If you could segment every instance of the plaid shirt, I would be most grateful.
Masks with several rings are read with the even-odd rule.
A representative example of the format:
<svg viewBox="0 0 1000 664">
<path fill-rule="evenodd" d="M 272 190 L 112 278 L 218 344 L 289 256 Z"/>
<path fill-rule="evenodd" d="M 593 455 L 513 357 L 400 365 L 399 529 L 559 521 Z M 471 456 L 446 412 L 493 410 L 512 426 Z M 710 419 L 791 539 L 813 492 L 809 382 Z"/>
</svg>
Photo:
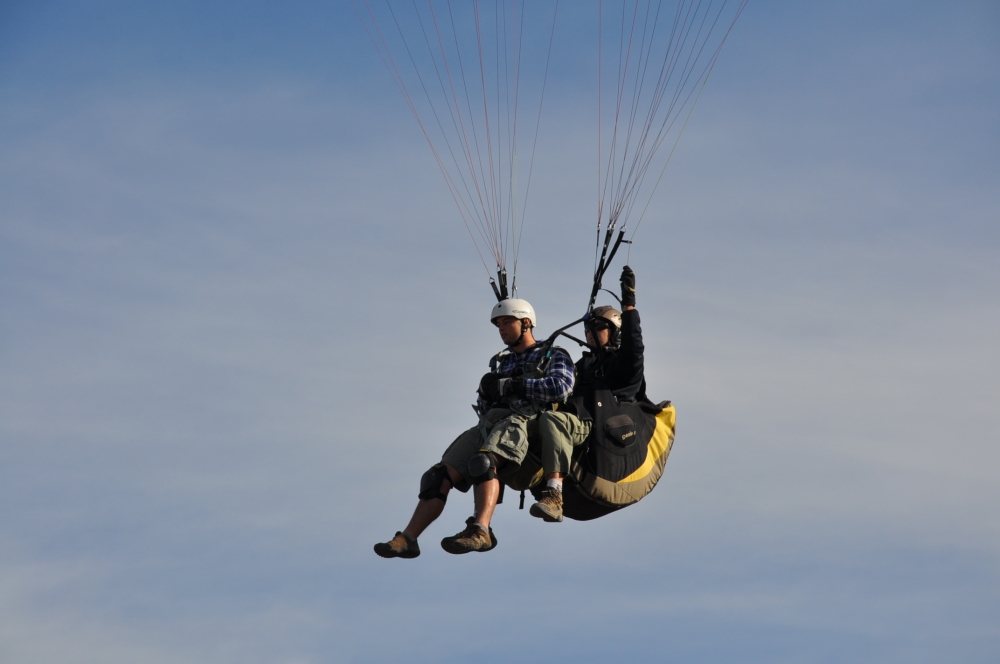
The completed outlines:
<svg viewBox="0 0 1000 664">
<path fill-rule="evenodd" d="M 574 366 L 571 358 L 567 352 L 559 348 L 552 348 L 552 353 L 545 368 L 543 378 L 528 378 L 524 380 L 527 399 L 542 403 L 551 403 L 565 401 L 572 392 L 575 378 Z M 520 353 L 509 352 L 499 356 L 496 374 L 502 378 L 519 375 L 527 364 L 540 362 L 545 355 L 543 344 L 538 343 Z M 480 412 L 484 413 L 492 407 L 508 407 L 502 404 L 488 403 L 480 395 L 477 400 L 477 406 Z M 526 406 L 529 401 L 515 398 L 512 404 Z"/>
</svg>

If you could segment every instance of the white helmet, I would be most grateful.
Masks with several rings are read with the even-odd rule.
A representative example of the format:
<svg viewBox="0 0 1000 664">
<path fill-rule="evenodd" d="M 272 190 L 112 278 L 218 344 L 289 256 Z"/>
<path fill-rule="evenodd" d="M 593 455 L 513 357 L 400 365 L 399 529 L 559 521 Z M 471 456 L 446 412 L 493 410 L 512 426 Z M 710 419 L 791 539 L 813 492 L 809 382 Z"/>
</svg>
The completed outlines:
<svg viewBox="0 0 1000 664">
<path fill-rule="evenodd" d="M 537 322 L 534 310 L 530 303 L 522 299 L 505 299 L 498 302 L 492 309 L 490 320 L 494 322 L 497 318 L 505 316 L 512 316 L 518 319 L 529 319 L 532 327 L 537 327 Z"/>
</svg>

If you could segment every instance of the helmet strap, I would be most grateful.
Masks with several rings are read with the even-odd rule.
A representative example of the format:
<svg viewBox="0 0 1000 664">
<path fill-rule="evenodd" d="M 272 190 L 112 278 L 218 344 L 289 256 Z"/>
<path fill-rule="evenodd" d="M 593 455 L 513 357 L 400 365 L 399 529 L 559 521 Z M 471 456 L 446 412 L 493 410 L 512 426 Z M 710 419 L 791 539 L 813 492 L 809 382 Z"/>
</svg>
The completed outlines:
<svg viewBox="0 0 1000 664">
<path fill-rule="evenodd" d="M 608 345 L 613 347 L 617 349 L 620 345 L 621 339 L 621 330 L 612 324 L 609 328 L 609 341 Z"/>
<path fill-rule="evenodd" d="M 530 321 L 528 326 L 525 325 L 525 319 L 518 319 L 521 329 L 520 335 L 514 343 L 510 345 L 511 348 L 515 347 L 521 344 L 522 341 L 527 330 L 531 330 Z"/>
</svg>

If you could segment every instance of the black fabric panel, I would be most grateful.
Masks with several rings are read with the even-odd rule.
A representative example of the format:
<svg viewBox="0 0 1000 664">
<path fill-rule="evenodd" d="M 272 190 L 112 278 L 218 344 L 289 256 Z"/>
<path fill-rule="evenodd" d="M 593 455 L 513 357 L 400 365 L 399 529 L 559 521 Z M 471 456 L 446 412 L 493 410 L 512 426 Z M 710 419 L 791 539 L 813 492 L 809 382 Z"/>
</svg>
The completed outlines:
<svg viewBox="0 0 1000 664">
<path fill-rule="evenodd" d="M 581 521 L 593 520 L 619 510 L 621 507 L 610 507 L 590 499 L 580 490 L 578 485 L 566 483 L 564 487 L 563 501 L 564 499 L 563 513 L 565 518 Z"/>
<path fill-rule="evenodd" d="M 619 403 L 608 389 L 595 390 L 593 397 L 593 426 L 588 440 L 578 448 L 579 460 L 586 470 L 604 479 L 615 482 L 627 477 L 642 465 L 647 456 L 648 444 L 655 430 L 655 414 L 659 409 L 647 402 Z M 622 423 L 629 419 L 634 426 L 634 433 L 623 440 L 620 434 L 628 432 L 629 428 Z"/>
</svg>

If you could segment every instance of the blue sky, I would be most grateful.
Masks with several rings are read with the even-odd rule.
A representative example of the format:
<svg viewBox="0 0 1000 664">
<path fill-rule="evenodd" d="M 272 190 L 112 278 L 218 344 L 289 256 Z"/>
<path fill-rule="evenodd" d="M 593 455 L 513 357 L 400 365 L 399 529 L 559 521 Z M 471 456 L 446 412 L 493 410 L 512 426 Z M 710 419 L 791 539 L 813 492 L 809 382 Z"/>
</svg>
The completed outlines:
<svg viewBox="0 0 1000 664">
<path fill-rule="evenodd" d="M 751 1 L 719 61 L 631 251 L 647 340 L 649 394 L 678 408 L 678 437 L 662 483 L 643 503 L 596 522 L 545 525 L 505 502 L 494 520 L 500 546 L 488 555 L 449 557 L 435 543 L 460 529 L 471 502 L 459 495 L 421 540 L 424 555 L 413 561 L 378 560 L 370 546 L 406 524 L 421 473 L 470 421 L 473 389 L 500 342 L 486 318 L 492 299 L 477 257 L 420 133 L 347 3 L 25 3 L 0 5 L 0 657 L 9 662 L 378 662 L 404 657 L 411 661 L 605 661 L 611 657 L 690 662 L 995 662 L 1000 656 L 1000 349 L 1000 10 L 991 2 L 780 3 Z M 580 315 L 592 262 L 594 132 L 584 44 L 587 7 L 563 10 L 522 251 L 521 293 L 535 304 L 543 333 Z"/>
</svg>

